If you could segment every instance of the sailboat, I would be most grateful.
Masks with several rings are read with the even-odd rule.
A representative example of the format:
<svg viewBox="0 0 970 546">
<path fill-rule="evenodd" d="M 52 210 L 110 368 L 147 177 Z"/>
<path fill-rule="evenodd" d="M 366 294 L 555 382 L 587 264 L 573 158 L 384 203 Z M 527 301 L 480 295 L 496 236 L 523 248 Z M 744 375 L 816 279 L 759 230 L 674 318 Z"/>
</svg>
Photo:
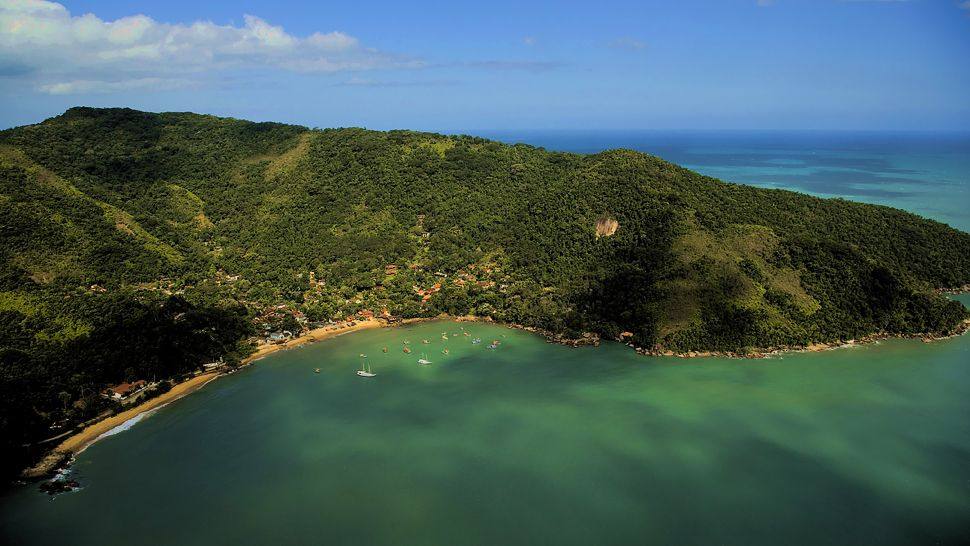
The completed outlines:
<svg viewBox="0 0 970 546">
<path fill-rule="evenodd" d="M 417 361 L 419 365 L 429 365 L 433 363 L 431 361 L 427 359 L 427 355 L 426 353 L 422 353 L 421 358 Z"/>
<path fill-rule="evenodd" d="M 365 368 L 365 363 L 366 355 L 361 355 L 361 369 L 356 371 L 356 375 L 363 377 L 375 377 L 377 374 L 373 373 L 368 364 Z"/>
</svg>

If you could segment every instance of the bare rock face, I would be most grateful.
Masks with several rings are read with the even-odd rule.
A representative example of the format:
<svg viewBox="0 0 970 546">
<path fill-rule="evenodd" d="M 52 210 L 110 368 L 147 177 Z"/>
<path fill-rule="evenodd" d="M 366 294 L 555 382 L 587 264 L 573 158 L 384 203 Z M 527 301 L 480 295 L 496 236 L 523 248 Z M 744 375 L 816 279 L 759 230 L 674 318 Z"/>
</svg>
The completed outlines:
<svg viewBox="0 0 970 546">
<path fill-rule="evenodd" d="M 617 230 L 620 224 L 613 218 L 608 216 L 604 216 L 597 219 L 596 226 L 596 238 L 612 236 Z"/>
</svg>

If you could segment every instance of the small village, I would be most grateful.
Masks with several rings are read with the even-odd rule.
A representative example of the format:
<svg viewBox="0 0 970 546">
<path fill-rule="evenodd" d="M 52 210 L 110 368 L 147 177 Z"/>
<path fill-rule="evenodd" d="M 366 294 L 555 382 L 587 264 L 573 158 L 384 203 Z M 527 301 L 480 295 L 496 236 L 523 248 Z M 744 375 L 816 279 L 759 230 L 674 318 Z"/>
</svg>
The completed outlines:
<svg viewBox="0 0 970 546">
<path fill-rule="evenodd" d="M 304 294 L 304 303 L 299 306 L 290 304 L 277 304 L 263 309 L 253 320 L 260 335 L 252 341 L 259 343 L 282 344 L 311 330 L 320 329 L 333 330 L 352 326 L 355 322 L 376 319 L 384 323 L 393 324 L 407 317 L 393 314 L 390 310 L 391 306 L 401 304 L 388 291 L 388 287 L 394 284 L 403 271 L 408 273 L 407 277 L 420 282 L 410 284 L 410 293 L 418 305 L 412 312 L 417 316 L 426 315 L 434 297 L 449 286 L 459 290 L 493 291 L 504 295 L 508 284 L 499 284 L 495 281 L 499 268 L 493 264 L 472 264 L 451 274 L 440 271 L 425 274 L 423 266 L 414 262 L 406 267 L 391 262 L 383 267 L 383 279 L 376 284 L 372 290 L 360 293 L 353 299 L 336 299 L 336 307 L 346 309 L 342 312 L 338 310 L 332 317 L 312 319 L 300 308 L 311 309 L 319 302 L 334 299 L 327 290 L 327 286 L 312 270 L 305 275 L 310 289 Z M 240 276 L 221 273 L 218 278 L 229 284 L 239 281 Z"/>
</svg>

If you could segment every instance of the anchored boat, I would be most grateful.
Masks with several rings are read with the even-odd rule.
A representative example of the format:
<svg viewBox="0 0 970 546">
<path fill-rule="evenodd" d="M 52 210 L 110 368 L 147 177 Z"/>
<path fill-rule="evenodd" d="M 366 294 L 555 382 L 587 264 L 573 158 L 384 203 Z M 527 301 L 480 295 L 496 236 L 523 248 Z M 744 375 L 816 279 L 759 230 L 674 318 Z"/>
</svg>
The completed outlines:
<svg viewBox="0 0 970 546">
<path fill-rule="evenodd" d="M 377 376 L 371 370 L 368 364 L 365 368 L 365 363 L 366 355 L 361 354 L 361 369 L 356 371 L 356 375 L 369 378 Z"/>
</svg>

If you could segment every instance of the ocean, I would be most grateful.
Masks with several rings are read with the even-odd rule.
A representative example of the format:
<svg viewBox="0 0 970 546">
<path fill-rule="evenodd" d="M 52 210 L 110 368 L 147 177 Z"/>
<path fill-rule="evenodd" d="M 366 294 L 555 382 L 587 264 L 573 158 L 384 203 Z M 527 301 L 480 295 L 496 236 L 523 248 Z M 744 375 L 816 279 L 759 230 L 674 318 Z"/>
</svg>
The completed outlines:
<svg viewBox="0 0 970 546">
<path fill-rule="evenodd" d="M 626 148 L 652 154 L 704 174 L 727 181 L 764 187 L 788 189 L 824 197 L 837 197 L 900 208 L 950 225 L 964 231 L 970 231 L 970 133 L 766 132 L 740 131 L 727 132 L 668 131 L 487 131 L 478 135 L 510 143 L 522 142 L 551 150 L 581 153 L 595 153 L 612 148 Z"/>
<path fill-rule="evenodd" d="M 6 544 L 191 545 L 233 544 L 462 545 L 602 544 L 853 545 L 967 544 L 970 526 L 970 336 L 933 343 L 897 340 L 866 346 L 758 360 L 647 358 L 615 342 L 580 350 L 549 344 L 536 335 L 492 325 L 449 321 L 354 333 L 273 355 L 162 409 L 123 432 L 103 439 L 81 454 L 71 472 L 83 489 L 52 498 L 27 485 L 0 499 L 0 541 Z M 376 378 L 356 376 L 363 353 Z M 426 352 L 430 366 L 416 364 Z M 401 352 L 406 339 L 415 352 Z"/>
</svg>

